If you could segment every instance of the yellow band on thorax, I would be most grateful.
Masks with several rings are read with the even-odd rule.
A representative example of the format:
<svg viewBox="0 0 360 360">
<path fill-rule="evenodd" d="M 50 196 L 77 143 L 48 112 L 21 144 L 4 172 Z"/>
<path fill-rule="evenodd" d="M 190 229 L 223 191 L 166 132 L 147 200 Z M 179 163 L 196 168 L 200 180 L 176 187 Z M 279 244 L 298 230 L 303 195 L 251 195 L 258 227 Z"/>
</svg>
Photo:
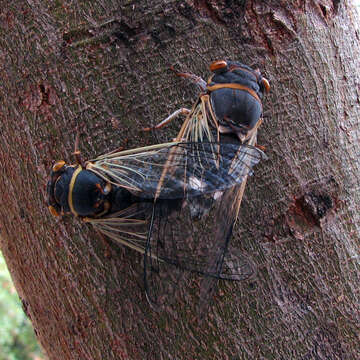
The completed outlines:
<svg viewBox="0 0 360 360">
<path fill-rule="evenodd" d="M 72 176 L 69 186 L 68 201 L 69 207 L 72 213 L 76 216 L 78 216 L 78 214 L 75 210 L 73 204 L 73 190 L 77 176 L 82 170 L 82 168 L 79 164 Z"/>
<path fill-rule="evenodd" d="M 211 85 L 207 85 L 207 90 L 211 92 L 212 91 L 213 91 L 224 88 L 229 88 L 238 90 L 242 90 L 247 92 L 251 95 L 262 105 L 262 103 L 259 97 L 255 91 L 246 86 L 240 84 L 232 83 L 217 83 L 219 84 Z"/>
</svg>

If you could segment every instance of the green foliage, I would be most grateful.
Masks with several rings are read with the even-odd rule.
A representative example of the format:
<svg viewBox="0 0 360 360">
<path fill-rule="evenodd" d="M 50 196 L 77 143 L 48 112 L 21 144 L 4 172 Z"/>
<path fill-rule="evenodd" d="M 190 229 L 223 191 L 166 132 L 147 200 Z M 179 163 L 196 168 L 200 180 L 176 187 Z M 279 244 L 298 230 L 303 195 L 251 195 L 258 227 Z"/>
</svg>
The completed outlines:
<svg viewBox="0 0 360 360">
<path fill-rule="evenodd" d="M 0 360 L 39 360 L 43 359 L 40 349 L 35 337 L 33 329 L 30 322 L 23 311 L 20 300 L 13 285 L 3 257 L 0 251 Z"/>
</svg>

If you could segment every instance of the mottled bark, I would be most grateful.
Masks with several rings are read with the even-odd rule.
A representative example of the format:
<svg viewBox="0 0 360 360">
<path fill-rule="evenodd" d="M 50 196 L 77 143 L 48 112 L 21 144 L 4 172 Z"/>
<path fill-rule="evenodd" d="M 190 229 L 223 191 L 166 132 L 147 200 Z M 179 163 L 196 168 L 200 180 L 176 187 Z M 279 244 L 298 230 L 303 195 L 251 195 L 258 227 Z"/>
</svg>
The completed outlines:
<svg viewBox="0 0 360 360">
<path fill-rule="evenodd" d="M 342 0 L 270 1 L 195 0 L 179 1 L 73 1 L 1 1 L 0 21 L 0 126 L 1 200 L 0 215 L 1 247 L 18 290 L 43 346 L 51 359 L 206 359 L 359 359 L 359 139 L 359 33 L 355 25 L 359 20 L 352 12 L 351 4 Z M 176 135 L 176 124 L 157 134 L 144 134 L 139 128 L 155 123 L 180 106 L 190 106 L 197 92 L 167 70 L 170 64 L 206 77 L 209 62 L 220 58 L 236 59 L 251 66 L 258 66 L 271 83 L 272 91 L 264 103 L 265 120 L 260 132 L 259 143 L 266 146 L 269 160 L 257 168 L 256 176 L 250 180 L 233 243 L 257 264 L 258 274 L 252 282 L 222 284 L 205 321 L 197 322 L 198 279 L 193 280 L 194 291 L 185 305 L 158 313 L 150 311 L 142 291 L 141 274 L 141 257 L 127 250 L 112 247 L 112 257 L 107 259 L 104 246 L 95 233 L 75 219 L 53 220 L 45 205 L 45 183 L 50 165 L 57 159 L 71 160 L 76 128 L 81 128 L 83 156 L 89 157 L 122 145 L 139 146 L 170 139 Z"/>
</svg>

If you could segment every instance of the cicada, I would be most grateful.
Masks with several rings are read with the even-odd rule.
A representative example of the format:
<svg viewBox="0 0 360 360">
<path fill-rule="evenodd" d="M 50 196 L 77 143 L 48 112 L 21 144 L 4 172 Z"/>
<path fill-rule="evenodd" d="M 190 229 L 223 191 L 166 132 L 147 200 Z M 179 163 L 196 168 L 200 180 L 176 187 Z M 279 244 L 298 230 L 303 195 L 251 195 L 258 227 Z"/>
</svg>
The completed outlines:
<svg viewBox="0 0 360 360">
<path fill-rule="evenodd" d="M 240 183 L 252 173 L 252 169 L 264 156 L 262 151 L 252 146 L 243 146 L 239 148 L 238 144 L 210 142 L 173 142 L 118 152 L 112 152 L 84 162 L 78 156 L 76 164 L 69 165 L 62 161 L 58 161 L 53 165 L 47 185 L 48 205 L 51 213 L 56 216 L 68 213 L 81 218 L 105 236 L 142 254 L 144 261 L 144 281 L 146 294 L 150 303 L 156 304 L 161 285 L 161 267 L 170 266 L 204 275 L 221 279 L 236 279 L 237 272 L 242 271 L 233 261 L 221 272 L 212 272 L 208 266 L 212 251 L 204 244 L 199 244 L 193 235 L 194 220 L 198 217 L 196 209 L 199 204 L 216 198 L 217 194 Z"/>
<path fill-rule="evenodd" d="M 156 126 L 143 130 L 159 129 L 180 114 L 185 114 L 186 118 L 177 136 L 175 141 L 206 142 L 211 142 L 215 141 L 223 145 L 226 142 L 237 143 L 239 149 L 249 146 L 256 146 L 257 134 L 258 129 L 262 122 L 262 97 L 271 90 L 268 80 L 263 77 L 258 69 L 254 70 L 248 66 L 237 62 L 220 60 L 212 63 L 209 69 L 214 73 L 206 82 L 200 77 L 190 73 L 177 72 L 172 68 L 177 75 L 190 80 L 200 88 L 200 94 L 190 110 L 183 108 L 176 111 Z M 238 179 L 237 183 L 217 196 L 221 199 L 214 222 L 222 231 L 217 231 L 214 243 L 218 250 L 218 255 L 214 257 L 213 265 L 211 269 L 211 273 L 221 273 L 233 227 L 238 217 L 241 204 L 247 180 L 247 175 Z M 208 277 L 202 289 L 207 298 L 215 283 Z"/>
<path fill-rule="evenodd" d="M 236 62 L 222 60 L 213 62 L 210 66 L 210 70 L 214 73 L 206 82 L 202 78 L 191 73 L 178 72 L 172 68 L 178 76 L 185 78 L 196 84 L 202 90 L 191 110 L 184 108 L 176 111 L 156 126 L 143 129 L 147 131 L 160 128 L 180 114 L 187 114 L 186 118 L 175 140 L 190 141 L 221 141 L 221 135 L 235 134 L 241 144 L 249 142 L 262 122 L 262 97 L 271 90 L 268 80 L 263 77 L 258 69 L 254 70 L 246 65 Z"/>
</svg>

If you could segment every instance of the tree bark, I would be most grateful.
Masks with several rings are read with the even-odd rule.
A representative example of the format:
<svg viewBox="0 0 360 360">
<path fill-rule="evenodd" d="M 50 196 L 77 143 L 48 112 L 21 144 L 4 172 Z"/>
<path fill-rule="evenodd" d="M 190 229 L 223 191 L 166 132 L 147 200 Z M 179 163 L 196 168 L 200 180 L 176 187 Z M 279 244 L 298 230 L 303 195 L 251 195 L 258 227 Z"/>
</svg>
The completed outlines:
<svg viewBox="0 0 360 360">
<path fill-rule="evenodd" d="M 0 76 L 1 118 L 0 130 L 1 196 L 0 219 L 1 247 L 23 304 L 50 359 L 360 359 L 359 298 L 359 121 L 359 20 L 350 2 L 344 0 L 264 1 L 186 0 L 60 2 L 1 0 Z M 45 184 L 52 161 L 64 158 L 70 162 L 77 128 L 81 130 L 83 156 L 88 158 L 126 144 L 130 147 L 168 140 L 176 136 L 176 123 L 158 134 L 143 134 L 141 128 L 157 122 L 179 107 L 191 105 L 197 91 L 168 71 L 170 65 L 207 77 L 209 62 L 223 58 L 236 60 L 261 69 L 273 87 L 264 104 L 264 121 L 257 141 L 266 147 L 269 160 L 257 167 L 256 176 L 250 179 L 233 243 L 257 264 L 257 277 L 252 282 L 222 283 L 204 322 L 197 322 L 196 302 L 199 291 L 193 291 L 187 304 L 157 313 L 150 310 L 142 290 L 140 256 L 122 248 L 110 247 L 115 256 L 107 257 L 103 244 L 95 233 L 75 219 L 53 220 L 45 205 Z"/>
</svg>

